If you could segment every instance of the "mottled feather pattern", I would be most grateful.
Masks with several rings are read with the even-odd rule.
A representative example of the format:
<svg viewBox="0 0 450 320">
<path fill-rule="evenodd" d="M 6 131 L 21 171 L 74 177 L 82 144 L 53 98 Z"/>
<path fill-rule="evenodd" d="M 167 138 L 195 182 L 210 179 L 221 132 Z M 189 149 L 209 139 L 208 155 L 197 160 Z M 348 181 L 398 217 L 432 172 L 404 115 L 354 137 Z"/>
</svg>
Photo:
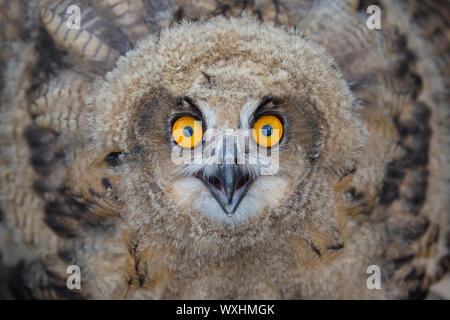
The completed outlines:
<svg viewBox="0 0 450 320">
<path fill-rule="evenodd" d="M 372 299 L 425 298 L 433 284 L 447 275 L 450 268 L 450 170 L 449 109 L 450 7 L 447 1 L 375 1 L 382 11 L 382 29 L 373 31 L 366 27 L 366 7 L 374 3 L 363 0 L 322 1 L 266 0 L 260 1 L 194 0 L 124 0 L 78 1 L 81 11 L 81 29 L 68 29 L 66 10 L 72 0 L 0 1 L 0 113 L 0 262 L 8 273 L 8 297 L 43 299 L 187 299 L 255 299 Z M 234 217 L 228 219 L 207 190 L 193 175 L 199 168 L 185 168 L 182 175 L 170 160 L 171 142 L 168 137 L 168 114 L 192 112 L 192 104 L 216 127 L 236 126 L 253 115 L 240 113 L 240 108 L 254 104 L 275 95 L 281 102 L 266 105 L 267 109 L 286 115 L 286 143 L 281 145 L 280 174 L 258 178 Z M 367 290 L 365 272 L 368 265 L 380 265 L 382 272 L 382 290 Z M 68 290 L 66 268 L 73 264 L 81 266 L 83 283 L 82 290 Z"/>
</svg>

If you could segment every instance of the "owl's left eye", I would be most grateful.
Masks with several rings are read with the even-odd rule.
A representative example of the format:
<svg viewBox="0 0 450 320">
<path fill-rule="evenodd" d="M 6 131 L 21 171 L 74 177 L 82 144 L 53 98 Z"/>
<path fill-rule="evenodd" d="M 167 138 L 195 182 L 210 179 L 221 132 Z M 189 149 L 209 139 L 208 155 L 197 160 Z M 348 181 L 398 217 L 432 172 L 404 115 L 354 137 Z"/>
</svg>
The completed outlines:
<svg viewBox="0 0 450 320">
<path fill-rule="evenodd" d="M 278 144 L 282 138 L 283 132 L 283 125 L 281 121 L 277 116 L 273 115 L 263 115 L 254 123 L 253 130 L 253 136 L 255 140 L 260 146 L 269 148 L 274 146 Z"/>
<path fill-rule="evenodd" d="M 184 148 L 192 148 L 199 144 L 202 141 L 203 133 L 202 123 L 192 117 L 188 116 L 182 116 L 175 121 L 172 127 L 172 136 L 175 142 L 179 145 Z"/>
</svg>

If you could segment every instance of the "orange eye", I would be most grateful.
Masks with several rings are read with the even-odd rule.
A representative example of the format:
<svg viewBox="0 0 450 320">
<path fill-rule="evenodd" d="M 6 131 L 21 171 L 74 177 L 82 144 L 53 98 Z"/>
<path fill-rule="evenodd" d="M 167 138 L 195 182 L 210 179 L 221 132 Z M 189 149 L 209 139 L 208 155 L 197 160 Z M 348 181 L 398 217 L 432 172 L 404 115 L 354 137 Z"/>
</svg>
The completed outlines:
<svg viewBox="0 0 450 320">
<path fill-rule="evenodd" d="M 192 117 L 186 116 L 182 116 L 175 121 L 172 128 L 172 136 L 175 142 L 179 145 L 184 148 L 192 148 L 199 144 L 202 140 L 203 135 L 203 131 L 201 122 L 196 120 Z"/>
<path fill-rule="evenodd" d="M 253 137 L 258 144 L 259 145 L 265 147 L 272 147 L 278 144 L 282 137 L 283 133 L 283 126 L 279 118 L 273 115 L 266 115 L 259 118 L 255 123 L 253 129 Z"/>
</svg>

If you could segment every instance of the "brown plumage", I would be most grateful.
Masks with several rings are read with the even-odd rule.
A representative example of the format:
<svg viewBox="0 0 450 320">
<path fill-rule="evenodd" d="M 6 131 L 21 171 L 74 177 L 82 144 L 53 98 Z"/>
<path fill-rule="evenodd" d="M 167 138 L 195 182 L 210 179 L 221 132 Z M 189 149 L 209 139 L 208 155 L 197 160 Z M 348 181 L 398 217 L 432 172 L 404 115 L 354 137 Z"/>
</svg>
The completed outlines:
<svg viewBox="0 0 450 320">
<path fill-rule="evenodd" d="M 1 7 L 0 154 L 0 250 L 5 274 L 14 296 L 33 298 L 185 298 L 364 299 L 421 298 L 449 271 L 449 195 L 450 162 L 448 84 L 450 51 L 449 4 L 444 1 L 376 1 L 382 11 L 382 29 L 373 31 L 366 27 L 366 1 L 229 1 L 225 0 L 133 1 L 112 0 L 80 1 L 81 29 L 68 29 L 66 11 L 71 1 L 2 1 Z M 202 180 L 212 181 L 221 169 L 216 165 L 178 165 L 172 160 L 171 119 L 184 113 L 200 117 L 206 129 L 250 129 L 260 114 L 276 114 L 284 124 L 282 141 L 270 151 L 279 153 L 279 170 L 262 176 L 259 165 L 246 164 L 235 167 L 253 182 L 232 214 L 227 214 Z M 82 289 L 68 290 L 66 268 L 74 264 L 81 267 Z M 381 270 L 381 290 L 368 290 L 366 268 L 377 264 Z M 214 157 L 204 151 L 205 160 Z"/>
</svg>

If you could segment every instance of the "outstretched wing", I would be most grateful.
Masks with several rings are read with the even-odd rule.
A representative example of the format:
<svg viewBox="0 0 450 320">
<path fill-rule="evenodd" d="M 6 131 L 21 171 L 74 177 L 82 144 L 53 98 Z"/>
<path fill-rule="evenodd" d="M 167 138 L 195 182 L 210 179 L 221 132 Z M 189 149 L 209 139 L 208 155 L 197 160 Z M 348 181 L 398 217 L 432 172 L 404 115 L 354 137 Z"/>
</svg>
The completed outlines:
<svg viewBox="0 0 450 320">
<path fill-rule="evenodd" d="M 366 24 L 369 14 L 365 12 L 370 3 L 365 1 L 321 1 L 292 19 L 297 21 L 305 36 L 322 44 L 336 59 L 353 93 L 360 102 L 361 108 L 359 112 L 369 128 L 369 138 L 364 156 L 353 173 L 349 174 L 337 187 L 338 191 L 347 193 L 350 202 L 346 212 L 355 221 L 385 222 L 387 237 L 386 258 L 393 267 L 388 276 L 391 286 L 398 289 L 396 297 L 424 298 L 429 287 L 449 270 L 449 241 L 450 205 L 448 196 L 450 187 L 449 152 L 449 119 L 450 112 L 448 83 L 450 51 L 450 33 L 448 24 L 450 9 L 449 2 L 413 1 L 404 2 L 388 1 L 378 1 L 381 11 L 381 29 L 370 30 Z M 296 12 L 295 8 L 290 7 L 289 12 Z"/>
<path fill-rule="evenodd" d="M 118 199 L 110 184 L 114 179 L 109 170 L 119 158 L 113 150 L 103 150 L 104 154 L 100 160 L 92 158 L 92 152 L 87 151 L 89 143 L 85 135 L 86 130 L 85 117 L 86 107 L 83 98 L 95 77 L 102 76 L 113 67 L 117 58 L 133 48 L 138 41 L 158 32 L 161 28 L 173 22 L 175 9 L 171 2 L 155 0 L 121 1 L 114 0 L 94 1 L 83 0 L 77 2 L 77 8 L 69 9 L 73 2 L 64 0 L 54 1 L 0 0 L 0 33 L 1 111 L 0 128 L 0 194 L 1 216 L 0 231 L 2 264 L 13 267 L 14 273 L 9 276 L 17 287 L 16 295 L 41 298 L 75 298 L 83 296 L 67 290 L 65 269 L 73 261 L 75 252 L 84 250 L 76 247 L 75 238 L 91 239 L 85 234 L 108 226 L 107 220 L 117 216 Z M 131 258 L 128 248 L 124 248 L 123 259 Z M 96 245 L 87 240 L 82 246 L 92 247 Z M 81 23 L 77 26 L 75 17 L 79 13 Z M 108 243 L 114 245 L 114 239 L 104 239 Z M 108 254 L 107 244 L 101 254 Z M 120 278 L 124 285 L 129 282 Z"/>
</svg>

